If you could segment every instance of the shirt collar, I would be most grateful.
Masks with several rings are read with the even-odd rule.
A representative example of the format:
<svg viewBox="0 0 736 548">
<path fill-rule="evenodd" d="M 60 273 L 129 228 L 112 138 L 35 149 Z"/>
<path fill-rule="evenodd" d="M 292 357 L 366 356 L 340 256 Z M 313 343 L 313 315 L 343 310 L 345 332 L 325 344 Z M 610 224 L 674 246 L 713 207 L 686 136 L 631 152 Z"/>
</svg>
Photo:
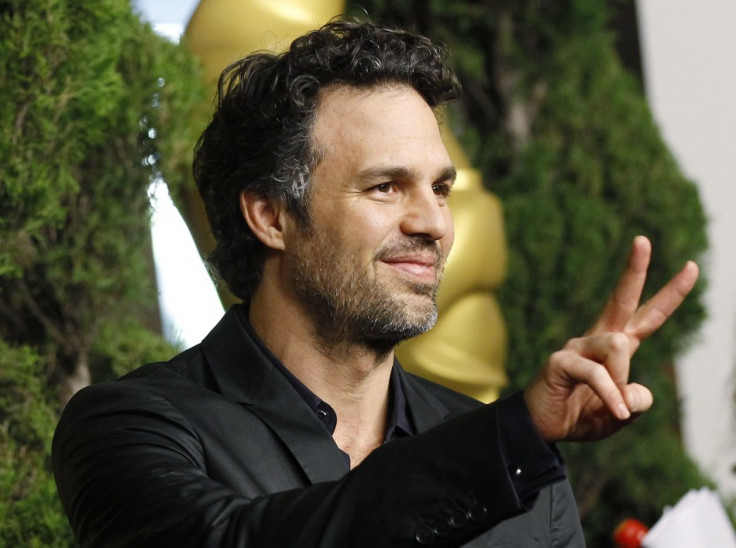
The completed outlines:
<svg viewBox="0 0 736 548">
<path fill-rule="evenodd" d="M 280 361 L 257 335 L 250 324 L 246 307 L 238 307 L 242 323 L 249 334 L 272 364 L 290 383 L 301 397 L 309 406 L 328 431 L 333 434 L 337 424 L 337 417 L 335 412 L 329 404 L 318 397 L 287 368 Z M 414 434 L 416 431 L 409 414 L 404 388 L 397 370 L 396 361 L 391 372 L 389 389 L 391 406 L 389 420 L 384 439 L 384 443 Z"/>
</svg>

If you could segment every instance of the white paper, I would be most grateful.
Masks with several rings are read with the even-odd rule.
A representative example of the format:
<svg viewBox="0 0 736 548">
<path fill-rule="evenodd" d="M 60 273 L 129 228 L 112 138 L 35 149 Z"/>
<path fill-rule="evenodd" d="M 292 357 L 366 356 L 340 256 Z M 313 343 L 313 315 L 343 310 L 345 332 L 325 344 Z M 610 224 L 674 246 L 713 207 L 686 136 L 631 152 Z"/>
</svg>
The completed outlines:
<svg viewBox="0 0 736 548">
<path fill-rule="evenodd" d="M 699 490 L 691 490 L 680 500 L 674 508 L 666 508 L 661 518 L 650 530 L 641 543 L 644 548 L 698 548 L 703 547 L 736 548 L 736 535 L 718 496 L 711 489 L 703 488 Z"/>
</svg>

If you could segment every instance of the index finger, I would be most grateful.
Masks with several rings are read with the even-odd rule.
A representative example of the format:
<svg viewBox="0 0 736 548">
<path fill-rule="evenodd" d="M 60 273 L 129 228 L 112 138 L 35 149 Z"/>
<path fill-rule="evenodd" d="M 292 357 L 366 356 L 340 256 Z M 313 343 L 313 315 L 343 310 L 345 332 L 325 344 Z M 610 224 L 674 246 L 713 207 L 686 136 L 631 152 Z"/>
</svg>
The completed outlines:
<svg viewBox="0 0 736 548">
<path fill-rule="evenodd" d="M 619 280 L 617 285 L 609 300 L 594 325 L 589 332 L 591 334 L 609 331 L 623 331 L 638 309 L 639 303 L 646 279 L 651 253 L 651 242 L 644 236 L 636 236 L 633 241 L 627 265 Z"/>
</svg>

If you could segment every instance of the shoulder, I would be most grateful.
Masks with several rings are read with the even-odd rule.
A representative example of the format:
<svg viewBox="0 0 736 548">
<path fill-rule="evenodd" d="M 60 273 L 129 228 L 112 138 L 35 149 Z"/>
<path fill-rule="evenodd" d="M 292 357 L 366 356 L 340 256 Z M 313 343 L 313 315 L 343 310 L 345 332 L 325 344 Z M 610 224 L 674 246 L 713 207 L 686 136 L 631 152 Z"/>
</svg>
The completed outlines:
<svg viewBox="0 0 736 548">
<path fill-rule="evenodd" d="M 183 428 L 187 427 L 186 412 L 182 403 L 203 398 L 208 394 L 215 395 L 214 388 L 208 378 L 198 347 L 193 347 L 167 362 L 151 363 L 134 370 L 115 381 L 95 383 L 80 390 L 66 405 L 57 427 L 55 439 L 78 433 L 80 427 L 89 428 L 93 425 L 100 429 L 113 429 L 128 421 L 147 424 L 156 420 L 179 424 Z"/>
<path fill-rule="evenodd" d="M 133 385 L 140 385 L 153 384 L 165 380 L 172 382 L 178 382 L 188 381 L 192 383 L 205 385 L 212 382 L 211 376 L 207 367 L 201 345 L 195 345 L 165 362 L 156 362 L 147 364 L 137 368 L 122 376 L 116 382 L 129 383 Z"/>
</svg>

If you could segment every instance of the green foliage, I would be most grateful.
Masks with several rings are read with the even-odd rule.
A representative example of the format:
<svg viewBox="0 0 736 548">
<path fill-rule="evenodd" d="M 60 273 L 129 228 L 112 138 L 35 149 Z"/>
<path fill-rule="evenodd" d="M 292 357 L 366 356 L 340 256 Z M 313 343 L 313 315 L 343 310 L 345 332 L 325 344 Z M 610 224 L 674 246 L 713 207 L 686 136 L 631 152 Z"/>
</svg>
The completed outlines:
<svg viewBox="0 0 736 548">
<path fill-rule="evenodd" d="M 607 28 L 608 6 L 604 0 L 456 2 L 398 0 L 362 2 L 372 19 L 412 26 L 447 45 L 465 92 L 463 100 L 452 107 L 453 126 L 491 190 L 503 199 L 510 257 L 508 279 L 499 295 L 511 337 L 508 367 L 512 391 L 526 385 L 549 354 L 590 326 L 613 288 L 635 234 L 645 234 L 652 240 L 654 252 L 645 297 L 662 284 L 689 259 L 697 259 L 706 248 L 705 218 L 695 185 L 684 177 L 662 141 L 637 81 L 623 70 L 614 50 L 612 33 Z M 652 387 L 656 401 L 655 408 L 630 429 L 602 443 L 564 447 L 589 544 L 605 547 L 620 517 L 631 516 L 653 523 L 663 508 L 703 481 L 692 462 L 685 456 L 678 434 L 679 410 L 671 369 L 675 354 L 685 346 L 704 317 L 701 283 L 665 327 L 643 345 L 632 363 L 632 377 Z"/>
<path fill-rule="evenodd" d="M 0 492 L 4 493 L 0 500 L 0 543 L 4 546 L 72 546 L 72 538 L 67 521 L 62 512 L 49 464 L 49 454 L 53 429 L 55 425 L 57 409 L 46 402 L 53 401 L 53 394 L 49 394 L 48 371 L 40 357 L 29 347 L 12 347 L 0 338 Z"/>
<path fill-rule="evenodd" d="M 150 247 L 148 185 L 163 174 L 174 183 L 188 171 L 195 137 L 189 127 L 190 111 L 203 99 L 199 69 L 184 49 L 155 35 L 131 10 L 130 3 L 118 0 L 0 0 L 0 343 L 0 380 L 3 384 L 2 460 L 0 464 L 3 492 L 12 496 L 0 504 L 3 539 L 10 545 L 40 545 L 69 544 L 66 522 L 58 507 L 48 461 L 48 449 L 60 400 L 88 382 L 111 379 L 142 363 L 168 357 L 173 350 L 161 339 Z"/>
<path fill-rule="evenodd" d="M 187 170 L 194 138 L 185 128 L 189 110 L 200 99 L 199 72 L 183 50 L 156 35 L 131 12 L 129 4 L 115 0 L 99 0 L 85 3 L 35 0 L 6 2 L 2 6 L 2 39 L 0 71 L 2 78 L 2 122 L 0 126 L 0 163 L 3 167 L 0 208 L 0 331 L 8 340 L 29 343 L 49 350 L 54 366 L 71 375 L 80 364 L 87 361 L 95 379 L 109 378 L 114 373 L 90 361 L 89 353 L 101 327 L 131 317 L 150 327 L 156 328 L 156 312 L 148 235 L 149 211 L 146 187 L 165 168 L 175 176 Z"/>
</svg>

